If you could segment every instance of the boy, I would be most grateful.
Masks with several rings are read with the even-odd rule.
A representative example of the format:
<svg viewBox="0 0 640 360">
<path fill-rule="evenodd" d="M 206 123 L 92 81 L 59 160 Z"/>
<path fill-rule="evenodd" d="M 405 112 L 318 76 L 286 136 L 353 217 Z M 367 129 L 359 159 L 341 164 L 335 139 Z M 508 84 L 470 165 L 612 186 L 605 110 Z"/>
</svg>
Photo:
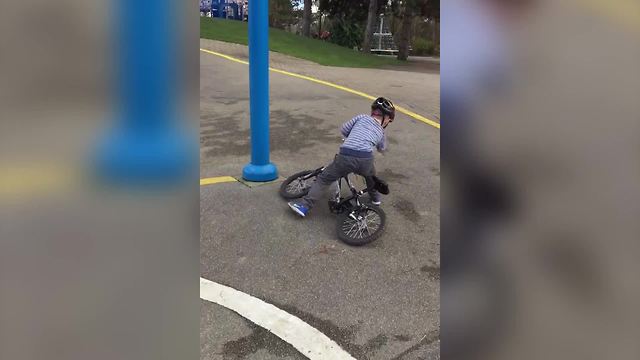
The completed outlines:
<svg viewBox="0 0 640 360">
<path fill-rule="evenodd" d="M 376 148 L 380 152 L 386 151 L 386 143 L 384 130 L 395 118 L 395 107 L 390 100 L 380 97 L 374 101 L 371 107 L 371 115 L 361 114 L 342 125 L 341 132 L 345 139 L 335 160 L 319 175 L 308 193 L 302 200 L 288 203 L 289 207 L 300 216 L 305 217 L 309 211 L 322 196 L 326 190 L 333 182 L 350 173 L 355 173 L 367 177 L 375 175 L 373 149 Z M 373 205 L 381 205 L 380 194 L 374 190 L 369 193 Z"/>
</svg>

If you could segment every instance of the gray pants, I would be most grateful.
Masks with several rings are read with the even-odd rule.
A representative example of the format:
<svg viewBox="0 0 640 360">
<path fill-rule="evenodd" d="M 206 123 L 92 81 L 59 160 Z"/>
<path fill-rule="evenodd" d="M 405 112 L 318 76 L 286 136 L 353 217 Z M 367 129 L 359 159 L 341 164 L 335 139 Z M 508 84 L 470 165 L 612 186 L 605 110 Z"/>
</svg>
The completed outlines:
<svg viewBox="0 0 640 360">
<path fill-rule="evenodd" d="M 301 201 L 308 207 L 312 208 L 324 195 L 328 187 L 333 183 L 348 174 L 353 173 L 364 176 L 367 180 L 367 185 L 370 189 L 372 186 L 370 176 L 375 175 L 374 158 L 361 158 L 338 154 L 332 163 L 328 165 L 325 169 L 316 179 L 309 192 Z M 379 199 L 380 194 L 373 190 L 369 195 L 372 200 Z"/>
</svg>

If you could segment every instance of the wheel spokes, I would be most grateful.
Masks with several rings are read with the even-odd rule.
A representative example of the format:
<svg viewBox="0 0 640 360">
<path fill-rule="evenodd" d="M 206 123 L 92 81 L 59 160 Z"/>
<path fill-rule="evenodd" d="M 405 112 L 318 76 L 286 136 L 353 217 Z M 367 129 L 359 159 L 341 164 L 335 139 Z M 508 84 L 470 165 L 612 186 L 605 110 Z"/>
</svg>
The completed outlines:
<svg viewBox="0 0 640 360">
<path fill-rule="evenodd" d="M 364 214 L 360 213 L 358 221 L 348 216 L 344 222 L 342 228 L 343 232 L 348 236 L 354 238 L 361 239 L 367 236 L 370 236 L 380 229 L 382 219 L 378 213 L 369 209 L 365 209 Z"/>
<path fill-rule="evenodd" d="M 294 194 L 299 194 L 305 191 L 308 187 L 307 181 L 304 180 L 304 179 L 298 178 L 294 180 L 289 184 L 288 183 L 287 190 L 288 192 Z"/>
</svg>

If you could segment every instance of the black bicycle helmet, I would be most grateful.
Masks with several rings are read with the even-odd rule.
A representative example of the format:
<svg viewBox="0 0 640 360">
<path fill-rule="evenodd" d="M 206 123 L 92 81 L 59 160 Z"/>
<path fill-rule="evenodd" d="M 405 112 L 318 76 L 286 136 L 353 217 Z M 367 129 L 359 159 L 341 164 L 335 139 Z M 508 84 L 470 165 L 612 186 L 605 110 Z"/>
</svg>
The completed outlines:
<svg viewBox="0 0 640 360">
<path fill-rule="evenodd" d="M 372 104 L 372 110 L 376 110 L 377 109 L 381 111 L 384 115 L 388 115 L 392 121 L 395 117 L 395 108 L 393 104 L 390 100 L 383 97 L 378 97 Z"/>
</svg>

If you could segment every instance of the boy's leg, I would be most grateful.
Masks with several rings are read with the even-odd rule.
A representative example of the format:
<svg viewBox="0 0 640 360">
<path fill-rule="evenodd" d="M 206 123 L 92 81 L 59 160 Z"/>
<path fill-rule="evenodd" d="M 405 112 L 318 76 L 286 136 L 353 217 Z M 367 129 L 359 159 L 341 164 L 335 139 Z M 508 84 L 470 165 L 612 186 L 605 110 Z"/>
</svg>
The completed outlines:
<svg viewBox="0 0 640 360">
<path fill-rule="evenodd" d="M 302 199 L 303 204 L 310 208 L 312 208 L 323 196 L 329 186 L 336 181 L 347 174 L 355 170 L 350 162 L 342 156 L 338 155 L 331 164 L 327 166 L 323 172 L 318 177 L 310 189 L 309 193 Z"/>
<path fill-rule="evenodd" d="M 374 187 L 374 183 L 371 177 L 376 175 L 376 172 L 373 159 L 367 159 L 366 161 L 362 161 L 359 170 L 361 175 L 365 176 L 367 188 L 369 189 L 369 195 L 370 199 L 373 203 L 378 204 L 381 202 L 381 195 Z"/>
</svg>

